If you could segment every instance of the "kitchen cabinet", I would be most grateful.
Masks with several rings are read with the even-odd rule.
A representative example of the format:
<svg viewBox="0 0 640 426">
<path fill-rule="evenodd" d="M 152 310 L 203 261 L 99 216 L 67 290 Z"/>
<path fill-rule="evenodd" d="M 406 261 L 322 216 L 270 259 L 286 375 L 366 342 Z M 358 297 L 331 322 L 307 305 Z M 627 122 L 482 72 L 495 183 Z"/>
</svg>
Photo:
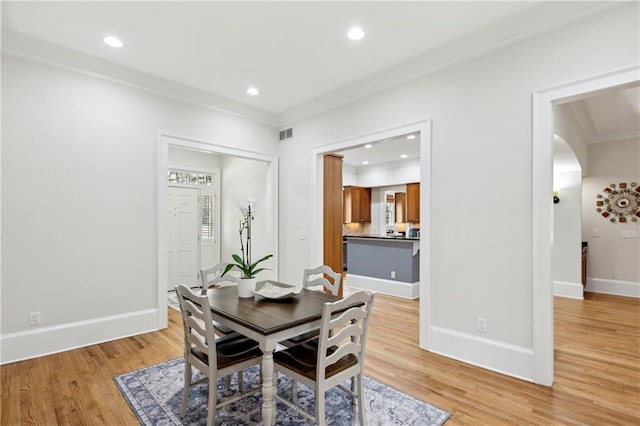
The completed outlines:
<svg viewBox="0 0 640 426">
<path fill-rule="evenodd" d="M 411 223 L 420 223 L 420 183 L 411 183 L 406 185 L 406 222 Z"/>
<path fill-rule="evenodd" d="M 346 223 L 371 223 L 371 188 L 367 188 L 354 186 L 345 186 L 343 193 L 343 221 Z"/>
<path fill-rule="evenodd" d="M 402 192 L 396 192 L 394 195 L 395 219 L 395 223 L 406 223 L 406 194 Z"/>
</svg>

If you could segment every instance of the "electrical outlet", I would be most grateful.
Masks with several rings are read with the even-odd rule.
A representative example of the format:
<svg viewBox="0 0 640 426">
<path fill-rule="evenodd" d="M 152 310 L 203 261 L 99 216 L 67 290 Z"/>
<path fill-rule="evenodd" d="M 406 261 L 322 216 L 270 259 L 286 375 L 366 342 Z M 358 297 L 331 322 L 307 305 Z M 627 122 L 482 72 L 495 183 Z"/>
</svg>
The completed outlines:
<svg viewBox="0 0 640 426">
<path fill-rule="evenodd" d="M 487 332 L 487 320 L 484 318 L 478 317 L 478 326 L 477 324 L 478 331 L 485 333 Z"/>
<path fill-rule="evenodd" d="M 394 279 L 396 278 L 396 273 L 395 271 L 391 271 L 391 278 Z"/>
<path fill-rule="evenodd" d="M 619 279 L 621 279 L 621 272 L 619 271 L 614 271 L 614 278 Z"/>
<path fill-rule="evenodd" d="M 30 312 L 30 316 L 29 323 L 31 325 L 39 325 L 41 320 L 41 316 L 39 311 L 35 311 L 37 312 Z"/>
</svg>

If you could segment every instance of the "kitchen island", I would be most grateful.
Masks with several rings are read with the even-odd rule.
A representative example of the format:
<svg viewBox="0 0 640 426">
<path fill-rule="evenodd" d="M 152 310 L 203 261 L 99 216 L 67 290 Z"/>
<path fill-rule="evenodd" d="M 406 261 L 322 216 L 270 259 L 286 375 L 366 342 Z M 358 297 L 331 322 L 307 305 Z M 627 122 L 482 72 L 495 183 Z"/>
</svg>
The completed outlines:
<svg viewBox="0 0 640 426">
<path fill-rule="evenodd" d="M 349 287 L 374 291 L 412 299 L 419 297 L 419 256 L 420 240 L 416 238 L 372 236 L 346 236 L 347 268 L 346 285 Z"/>
</svg>

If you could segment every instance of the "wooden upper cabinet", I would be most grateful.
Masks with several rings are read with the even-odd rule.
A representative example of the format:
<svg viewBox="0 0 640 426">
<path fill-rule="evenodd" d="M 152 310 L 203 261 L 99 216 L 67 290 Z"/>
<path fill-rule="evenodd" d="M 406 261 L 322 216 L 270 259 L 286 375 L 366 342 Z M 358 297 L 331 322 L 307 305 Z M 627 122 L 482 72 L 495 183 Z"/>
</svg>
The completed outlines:
<svg viewBox="0 0 640 426">
<path fill-rule="evenodd" d="M 403 192 L 396 192 L 394 195 L 395 219 L 395 223 L 406 223 L 406 194 Z"/>
<path fill-rule="evenodd" d="M 372 189 L 354 186 L 345 186 L 343 194 L 343 208 L 344 210 L 343 219 L 345 223 L 371 223 L 371 190 Z"/>
<path fill-rule="evenodd" d="M 407 193 L 406 208 L 406 221 L 410 223 L 420 223 L 420 183 L 411 183 L 406 185 Z"/>
</svg>

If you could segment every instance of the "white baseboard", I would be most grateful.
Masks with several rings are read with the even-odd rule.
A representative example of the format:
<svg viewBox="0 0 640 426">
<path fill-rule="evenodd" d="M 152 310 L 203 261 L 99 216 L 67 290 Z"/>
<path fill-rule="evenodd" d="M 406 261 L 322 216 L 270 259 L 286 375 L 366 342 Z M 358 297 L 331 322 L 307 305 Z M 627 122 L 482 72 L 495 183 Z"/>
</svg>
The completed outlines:
<svg viewBox="0 0 640 426">
<path fill-rule="evenodd" d="M 157 330 L 158 316 L 158 309 L 150 309 L 141 311 L 54 326 L 0 335 L 0 365 L 65 351 L 152 331 Z"/>
<path fill-rule="evenodd" d="M 419 297 L 419 282 L 413 283 L 408 283 L 369 277 L 350 274 L 345 275 L 344 285 L 350 288 L 365 290 L 376 292 L 409 299 L 415 299 Z"/>
<path fill-rule="evenodd" d="M 553 292 L 554 296 L 558 296 L 570 298 L 580 299 L 584 299 L 584 288 L 582 283 L 575 283 L 559 281 L 553 281 Z"/>
<path fill-rule="evenodd" d="M 585 290 L 588 291 L 630 297 L 640 298 L 640 283 L 636 282 L 617 280 L 594 278 L 587 278 L 587 284 Z"/>
<path fill-rule="evenodd" d="M 446 329 L 440 327 L 432 326 L 429 331 L 429 351 L 470 364 L 493 371 L 527 381 L 533 382 L 533 349 L 507 344 L 476 336 Z"/>
</svg>

